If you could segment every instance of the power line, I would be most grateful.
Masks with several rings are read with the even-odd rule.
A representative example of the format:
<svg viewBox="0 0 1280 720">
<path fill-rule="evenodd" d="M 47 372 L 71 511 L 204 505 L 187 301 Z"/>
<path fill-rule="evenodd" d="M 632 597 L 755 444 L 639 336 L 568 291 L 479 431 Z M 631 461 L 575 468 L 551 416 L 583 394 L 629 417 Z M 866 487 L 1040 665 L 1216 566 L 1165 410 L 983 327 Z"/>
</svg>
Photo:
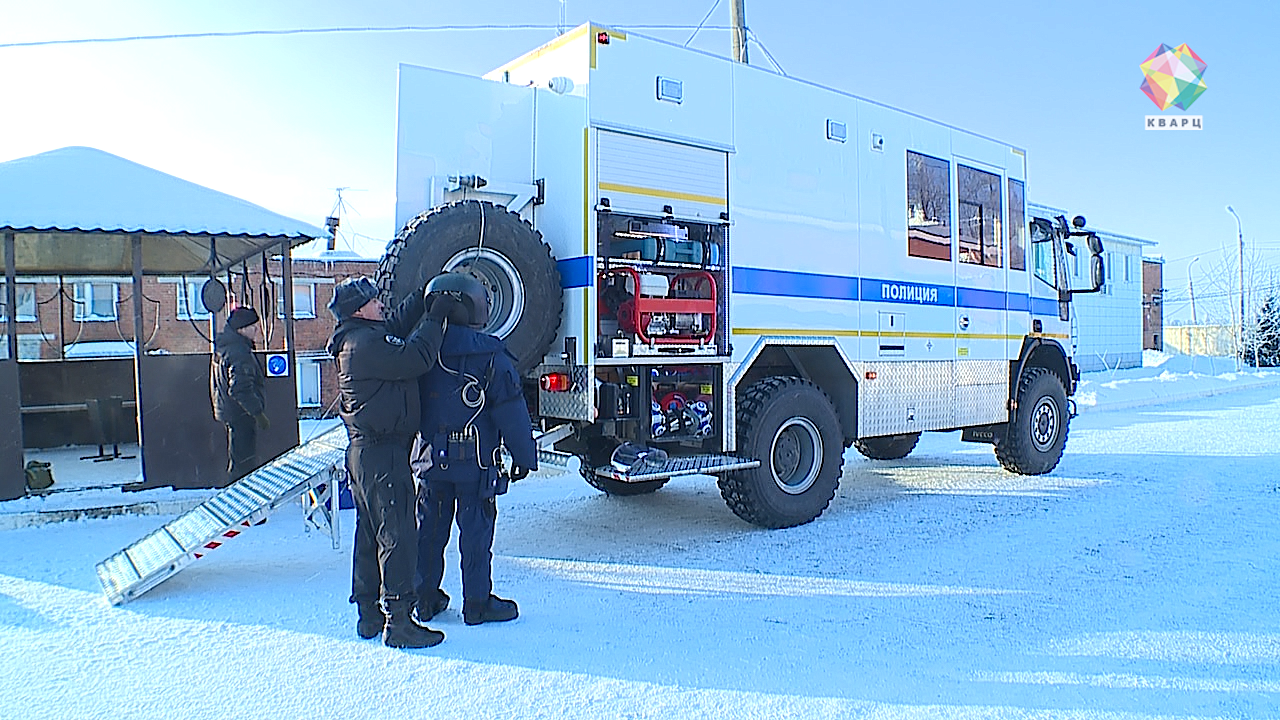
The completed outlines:
<svg viewBox="0 0 1280 720">
<path fill-rule="evenodd" d="M 748 28 L 747 31 L 751 37 L 765 54 L 770 63 L 774 65 L 779 74 L 780 74 L 787 78 L 788 75 L 765 46 L 756 33 Z"/>
<path fill-rule="evenodd" d="M 298 28 L 274 30 L 255 30 L 215 32 L 181 33 L 32 41 L 0 43 L 0 49 L 8 48 L 116 43 L 160 40 L 304 35 L 315 34 L 467 31 L 520 30 L 557 31 L 558 27 L 554 25 L 532 24 L 513 24 L 507 25 L 487 24 L 483 25 L 387 26 L 347 26 L 320 28 Z M 712 25 L 714 26 L 673 24 L 669 25 L 639 25 L 619 26 L 634 30 L 697 30 L 704 29 L 729 30 L 728 26 Z"/>
<path fill-rule="evenodd" d="M 716 0 L 704 16 L 702 20 L 697 27 L 686 41 L 682 47 L 686 47 L 690 44 L 718 6 L 721 0 Z"/>
</svg>

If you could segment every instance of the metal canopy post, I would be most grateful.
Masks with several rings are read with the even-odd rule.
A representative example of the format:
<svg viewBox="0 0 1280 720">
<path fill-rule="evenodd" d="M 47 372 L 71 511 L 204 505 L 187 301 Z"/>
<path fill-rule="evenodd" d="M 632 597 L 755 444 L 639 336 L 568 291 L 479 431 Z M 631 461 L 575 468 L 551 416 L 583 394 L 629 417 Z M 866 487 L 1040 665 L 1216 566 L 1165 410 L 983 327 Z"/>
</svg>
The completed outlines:
<svg viewBox="0 0 1280 720">
<path fill-rule="evenodd" d="M 282 253 L 281 257 L 282 269 L 282 285 L 285 326 L 285 348 L 289 359 L 291 375 L 296 372 L 295 341 L 294 334 L 294 312 L 293 279 L 291 260 L 291 249 L 290 240 L 281 241 Z"/>
<path fill-rule="evenodd" d="M 138 235 L 130 235 L 132 261 L 134 350 L 134 366 L 137 434 L 141 469 L 144 483 L 146 476 L 146 456 L 142 449 L 144 445 L 144 407 L 142 390 L 144 347 L 143 341 L 144 331 L 143 308 L 143 270 L 142 237 Z"/>
<path fill-rule="evenodd" d="M 5 328 L 8 353 L 6 359 L 0 362 L 0 417 L 7 423 L 12 423 L 11 430 L 0 437 L 0 500 L 12 500 L 23 496 L 27 490 L 23 466 L 21 400 L 17 337 L 16 266 L 15 233 L 7 230 L 3 235 L 5 267 Z"/>
<path fill-rule="evenodd" d="M 4 238 L 5 277 L 6 337 L 8 348 L 8 358 L 15 361 L 18 359 L 16 291 L 16 261 L 15 234 L 11 232 L 5 232 Z"/>
</svg>

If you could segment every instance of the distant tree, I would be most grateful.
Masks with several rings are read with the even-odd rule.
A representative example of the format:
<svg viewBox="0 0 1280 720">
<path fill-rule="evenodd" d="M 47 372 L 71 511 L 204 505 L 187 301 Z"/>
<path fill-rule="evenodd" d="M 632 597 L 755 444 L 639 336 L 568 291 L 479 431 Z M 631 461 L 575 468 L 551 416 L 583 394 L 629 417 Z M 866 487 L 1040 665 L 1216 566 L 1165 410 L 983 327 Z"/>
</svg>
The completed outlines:
<svg viewBox="0 0 1280 720">
<path fill-rule="evenodd" d="M 1263 303 L 1256 315 L 1245 329 L 1245 336 L 1243 340 L 1243 360 L 1250 365 L 1257 367 L 1280 367 L 1280 304 L 1274 291 Z"/>
</svg>

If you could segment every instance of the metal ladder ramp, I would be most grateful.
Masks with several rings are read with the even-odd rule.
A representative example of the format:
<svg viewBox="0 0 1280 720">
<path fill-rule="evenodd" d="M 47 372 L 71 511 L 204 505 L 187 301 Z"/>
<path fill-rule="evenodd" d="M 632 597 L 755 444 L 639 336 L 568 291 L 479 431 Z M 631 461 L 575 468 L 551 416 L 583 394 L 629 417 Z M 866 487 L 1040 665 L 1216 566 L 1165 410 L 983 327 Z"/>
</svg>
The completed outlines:
<svg viewBox="0 0 1280 720">
<path fill-rule="evenodd" d="M 243 528 L 262 519 L 281 506 L 302 496 L 305 521 L 329 534 L 336 549 L 339 541 L 338 516 L 338 483 L 345 473 L 345 454 L 348 442 L 345 427 L 339 426 L 291 450 L 220 491 L 200 505 L 96 565 L 97 574 L 108 601 L 116 606 L 133 599 L 164 581 L 220 543 L 223 536 L 234 537 Z"/>
</svg>

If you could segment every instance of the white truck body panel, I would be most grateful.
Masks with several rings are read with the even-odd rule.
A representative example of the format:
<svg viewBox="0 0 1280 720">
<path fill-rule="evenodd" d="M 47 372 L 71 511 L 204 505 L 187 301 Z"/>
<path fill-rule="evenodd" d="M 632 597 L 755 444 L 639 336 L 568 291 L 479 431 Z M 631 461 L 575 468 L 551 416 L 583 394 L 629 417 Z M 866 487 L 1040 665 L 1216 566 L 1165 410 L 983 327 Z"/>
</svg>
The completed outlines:
<svg viewBox="0 0 1280 720">
<path fill-rule="evenodd" d="M 1069 324 L 1059 313 L 1058 290 L 1035 277 L 1030 241 L 1025 239 L 1025 271 L 1008 267 L 1009 181 L 1026 182 L 1025 153 L 1017 148 L 853 96 L 670 44 L 593 25 L 585 25 L 486 75 L 484 80 L 403 65 L 401 70 L 397 168 L 397 222 L 403 223 L 458 191 L 448 178 L 480 174 L 497 191 L 544 183 L 543 203 L 513 206 L 544 235 L 560 267 L 565 305 L 559 336 L 545 363 L 557 366 L 566 338 L 577 338 L 572 367 L 581 392 L 542 397 L 544 412 L 559 418 L 592 420 L 597 369 L 612 366 L 696 362 L 719 366 L 723 405 L 718 420 L 723 450 L 734 450 L 733 405 L 738 384 L 766 347 L 783 345 L 834 347 L 857 384 L 857 438 L 1001 423 L 1009 419 L 1010 368 L 1038 319 L 1040 335 L 1070 349 Z M 653 352 L 622 357 L 599 350 L 601 261 L 597 228 L 601 212 L 727 227 L 722 256 L 728 342 L 696 357 Z M 908 255 L 908 152 L 946 162 L 951 230 L 948 259 Z M 960 167 L 994 181 L 998 202 L 961 204 Z M 979 250 L 994 265 L 961 262 L 962 239 L 993 230 L 1000 250 Z M 574 88 L 562 96 L 546 89 L 553 78 L 569 78 Z"/>
</svg>

